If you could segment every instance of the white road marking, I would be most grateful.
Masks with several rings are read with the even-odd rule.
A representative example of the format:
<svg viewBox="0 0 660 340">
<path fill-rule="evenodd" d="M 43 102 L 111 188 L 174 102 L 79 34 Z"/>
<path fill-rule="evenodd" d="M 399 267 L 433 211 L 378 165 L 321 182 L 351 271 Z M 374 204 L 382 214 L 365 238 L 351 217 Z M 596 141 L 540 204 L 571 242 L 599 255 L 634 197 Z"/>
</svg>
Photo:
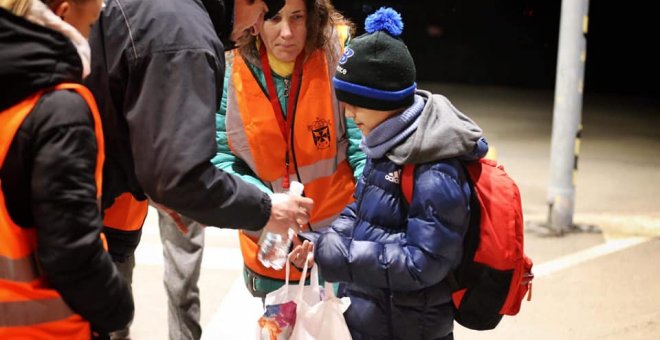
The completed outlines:
<svg viewBox="0 0 660 340">
<path fill-rule="evenodd" d="M 602 244 L 571 254 L 561 257 L 551 261 L 534 266 L 532 270 L 534 274 L 535 279 L 548 276 L 554 273 L 606 255 L 626 249 L 640 244 L 650 240 L 650 238 L 642 237 L 632 237 L 630 238 L 626 238 L 608 241 Z"/>
</svg>

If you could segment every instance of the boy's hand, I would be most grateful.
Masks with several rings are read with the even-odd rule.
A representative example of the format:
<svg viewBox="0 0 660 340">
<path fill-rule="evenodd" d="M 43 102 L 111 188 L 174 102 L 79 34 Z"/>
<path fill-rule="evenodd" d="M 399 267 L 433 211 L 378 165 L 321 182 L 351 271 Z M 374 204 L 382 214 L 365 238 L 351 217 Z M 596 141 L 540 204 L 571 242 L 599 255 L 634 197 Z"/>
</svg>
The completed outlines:
<svg viewBox="0 0 660 340">
<path fill-rule="evenodd" d="M 314 264 L 314 259 L 313 252 L 314 246 L 312 242 L 305 240 L 301 245 L 295 246 L 291 253 L 289 255 L 289 260 L 295 267 L 300 268 L 304 268 L 305 260 L 308 259 L 307 265 L 310 269 Z"/>
</svg>

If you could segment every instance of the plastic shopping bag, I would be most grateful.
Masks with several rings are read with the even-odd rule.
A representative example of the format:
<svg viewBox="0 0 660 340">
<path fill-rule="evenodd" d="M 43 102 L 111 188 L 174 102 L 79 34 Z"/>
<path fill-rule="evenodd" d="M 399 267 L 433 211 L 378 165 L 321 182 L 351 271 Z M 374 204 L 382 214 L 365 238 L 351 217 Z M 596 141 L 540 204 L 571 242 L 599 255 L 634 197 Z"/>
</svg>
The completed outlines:
<svg viewBox="0 0 660 340">
<path fill-rule="evenodd" d="M 296 312 L 297 316 L 294 328 L 290 340 L 351 340 L 351 336 L 344 318 L 343 313 L 347 310 L 351 303 L 349 297 L 338 298 L 336 297 L 331 283 L 326 282 L 322 293 L 322 300 L 314 303 L 310 303 L 304 298 L 302 290 L 308 288 L 303 286 L 299 288 L 299 294 L 296 298 L 297 305 Z"/>
<path fill-rule="evenodd" d="M 308 271 L 307 264 L 303 267 L 302 275 L 298 285 L 289 285 L 290 262 L 286 261 L 286 275 L 285 284 L 280 288 L 266 295 L 265 300 L 265 311 L 258 321 L 258 339 L 263 340 L 288 340 L 292 334 L 296 321 L 296 315 L 297 305 L 302 301 L 306 304 L 315 304 L 321 301 L 321 290 L 318 279 L 318 266 L 314 266 L 311 271 L 310 286 L 306 287 L 304 285 L 307 272 Z"/>
</svg>

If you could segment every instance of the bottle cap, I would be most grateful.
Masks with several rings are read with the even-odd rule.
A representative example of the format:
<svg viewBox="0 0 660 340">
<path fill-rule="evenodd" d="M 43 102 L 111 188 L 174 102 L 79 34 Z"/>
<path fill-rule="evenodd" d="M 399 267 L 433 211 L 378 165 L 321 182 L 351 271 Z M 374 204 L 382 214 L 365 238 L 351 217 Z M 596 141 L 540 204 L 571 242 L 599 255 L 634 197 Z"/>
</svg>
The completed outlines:
<svg viewBox="0 0 660 340">
<path fill-rule="evenodd" d="M 296 195 L 297 196 L 301 196 L 303 192 L 304 188 L 304 185 L 301 183 L 297 181 L 292 181 L 290 184 L 289 190 L 290 194 Z"/>
</svg>

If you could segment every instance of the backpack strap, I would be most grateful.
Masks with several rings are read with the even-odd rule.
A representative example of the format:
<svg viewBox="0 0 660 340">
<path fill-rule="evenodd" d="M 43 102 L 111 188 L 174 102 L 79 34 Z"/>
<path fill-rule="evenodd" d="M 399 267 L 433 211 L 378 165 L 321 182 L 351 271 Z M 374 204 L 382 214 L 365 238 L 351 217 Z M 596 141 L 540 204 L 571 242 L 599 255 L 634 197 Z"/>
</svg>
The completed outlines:
<svg viewBox="0 0 660 340">
<path fill-rule="evenodd" d="M 476 178 L 472 178 L 473 174 L 477 177 L 481 172 L 481 163 L 484 159 L 477 160 L 479 161 L 461 162 L 461 163 L 466 180 L 470 188 L 469 206 L 470 208 L 470 220 L 467 231 L 464 237 L 463 247 L 463 255 L 460 263 L 470 263 L 474 257 L 478 247 L 480 238 L 481 208 L 475 183 Z M 471 268 L 467 266 L 459 266 L 449 277 L 449 283 L 451 288 L 455 291 L 459 289 L 465 288 L 466 282 L 478 279 L 479 278 L 469 277 L 467 273 Z"/>
<path fill-rule="evenodd" d="M 401 177 L 401 184 L 402 192 L 405 198 L 409 205 L 411 204 L 413 195 L 413 184 L 414 176 L 415 164 L 404 164 Z"/>
</svg>

